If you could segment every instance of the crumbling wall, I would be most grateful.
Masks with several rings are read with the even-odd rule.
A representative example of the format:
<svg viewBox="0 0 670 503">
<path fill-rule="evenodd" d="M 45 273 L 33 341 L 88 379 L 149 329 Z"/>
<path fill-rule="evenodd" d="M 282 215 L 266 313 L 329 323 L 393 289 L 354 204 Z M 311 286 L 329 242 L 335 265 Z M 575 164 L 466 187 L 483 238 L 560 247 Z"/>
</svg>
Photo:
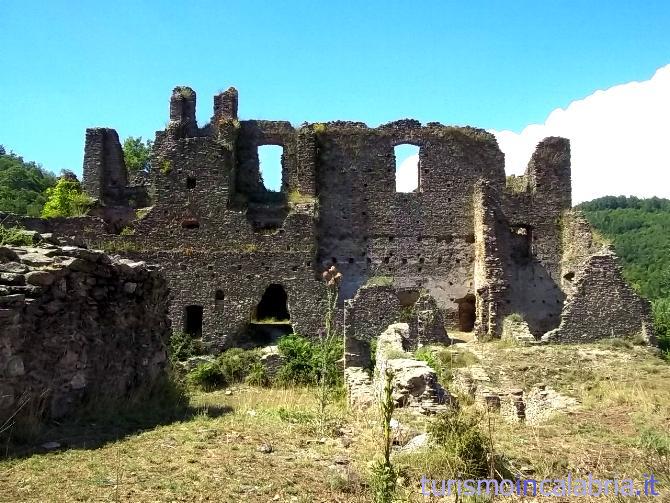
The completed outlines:
<svg viewBox="0 0 670 503">
<path fill-rule="evenodd" d="M 604 243 L 596 240 L 589 223 L 581 212 L 575 209 L 564 212 L 562 220 L 562 252 L 563 250 L 561 265 L 561 289 L 567 294 L 572 294 L 575 290 L 575 275 L 577 270 L 584 261 L 590 256 L 598 252 Z"/>
<path fill-rule="evenodd" d="M 319 192 L 319 260 L 322 266 L 335 263 L 344 275 L 342 293 L 345 298 L 351 298 L 359 287 L 372 277 L 390 277 L 396 287 L 425 287 L 449 314 L 449 320 L 455 320 L 458 307 L 457 300 L 474 293 L 472 284 L 473 236 L 472 224 L 473 216 L 472 195 L 476 180 L 483 176 L 500 189 L 504 182 L 503 157 L 493 136 L 480 129 L 447 127 L 433 123 L 423 126 L 414 120 L 400 120 L 373 129 L 360 123 L 334 122 L 322 125 L 317 135 L 318 148 L 317 185 Z M 410 193 L 396 192 L 394 145 L 411 144 L 419 147 L 418 189 Z"/>
<path fill-rule="evenodd" d="M 639 335 L 651 343 L 655 343 L 651 320 L 650 302 L 639 296 L 624 280 L 621 269 L 612 250 L 605 248 L 586 259 L 575 272 L 574 283 L 574 291 L 568 297 L 562 312 L 559 327 L 542 336 L 542 340 L 558 342 L 584 342 L 613 337 L 630 337 Z"/>
<path fill-rule="evenodd" d="M 345 367 L 368 367 L 371 360 L 370 343 L 389 325 L 400 322 L 409 324 L 408 338 L 405 342 L 405 350 L 414 350 L 420 345 L 435 343 L 449 343 L 449 338 L 445 329 L 445 320 L 434 299 L 426 291 L 415 289 L 397 289 L 390 285 L 367 285 L 358 290 L 354 298 L 346 302 L 344 310 Z"/>
<path fill-rule="evenodd" d="M 75 412 L 84 401 L 102 397 L 121 400 L 150 389 L 153 383 L 164 374 L 167 364 L 166 344 L 171 329 L 168 314 L 168 288 L 162 275 L 156 270 L 141 263 L 111 258 L 103 253 L 79 248 L 50 246 L 37 248 L 18 248 L 0 247 L 0 424 L 26 400 L 30 400 L 28 409 L 44 403 L 45 414 L 56 417 Z"/>
<path fill-rule="evenodd" d="M 160 263 L 173 292 L 170 314 L 176 330 L 185 330 L 186 312 L 191 305 L 203 310 L 201 332 L 195 334 L 214 352 L 234 344 L 250 342 L 244 338 L 265 289 L 274 284 L 281 285 L 288 297 L 287 304 L 293 329 L 307 336 L 316 336 L 325 308 L 325 289 L 316 276 L 314 222 L 317 215 L 314 202 L 307 199 L 295 203 L 287 200 L 286 191 L 264 201 L 261 193 L 248 187 L 249 172 L 258 171 L 258 164 L 249 163 L 260 143 L 284 143 L 290 147 L 284 161 L 288 179 L 296 178 L 298 153 L 295 149 L 298 135 L 288 123 L 267 121 L 237 121 L 237 92 L 231 88 L 214 98 L 214 115 L 210 124 L 198 129 L 195 114 L 196 95 L 190 88 L 178 87 L 173 92 L 170 102 L 170 122 L 165 130 L 157 133 L 152 156 L 152 206 L 143 210 L 138 218 L 128 225 L 122 236 L 101 236 L 100 242 L 130 257 Z"/>
<path fill-rule="evenodd" d="M 379 335 L 376 354 L 376 361 L 372 384 L 378 396 L 382 396 L 382 391 L 385 385 L 385 377 L 387 372 L 392 374 L 393 399 L 396 407 L 405 407 L 412 408 L 424 414 L 430 414 L 442 411 L 449 405 L 455 405 L 455 401 L 448 391 L 444 389 L 438 381 L 435 371 L 426 362 L 412 358 L 411 354 L 405 352 L 406 342 L 410 337 L 410 326 L 405 323 L 397 323 L 389 326 Z"/>
<path fill-rule="evenodd" d="M 96 220 L 78 221 L 88 244 L 162 264 L 174 295 L 170 313 L 177 331 L 185 328 L 185 311 L 191 306 L 202 310 L 202 341 L 215 351 L 240 342 L 268 285 L 280 285 L 287 294 L 291 326 L 306 336 L 316 335 L 323 319 L 326 292 L 319 274 L 334 263 L 343 275 L 339 296 L 347 316 L 347 353 L 354 363 L 369 360 L 369 343 L 387 324 L 401 320 L 407 306 L 394 294 L 366 289 L 365 284 L 385 284 L 397 292 L 426 291 L 433 300 L 423 311 L 441 316 L 437 323 L 417 315 L 417 339 L 440 340 L 442 326 L 499 337 L 502 317 L 515 312 L 522 314 L 535 338 L 557 327 L 566 294 L 573 293 L 574 268 L 593 252 L 586 223 L 571 215 L 570 147 L 567 139 L 552 137 L 540 141 L 523 176 L 504 178 L 504 158 L 493 135 L 483 130 L 403 119 L 373 129 L 362 123 L 338 121 L 294 127 L 286 121 L 238 120 L 238 93 L 233 87 L 214 96 L 212 119 L 200 128 L 196 116 L 196 92 L 182 85 L 172 90 L 167 128 L 157 132 L 151 159 L 152 171 L 130 186 L 116 131 L 99 128 L 88 130 L 83 185 L 102 202 L 103 229 Z M 395 146 L 407 144 L 419 147 L 418 188 L 410 193 L 396 192 Z M 261 182 L 257 147 L 269 144 L 283 146 L 281 192 L 268 191 Z M 77 234 L 68 223 L 48 224 L 54 234 Z M 142 202 L 142 193 L 151 198 L 151 206 L 132 213 Z"/>
<path fill-rule="evenodd" d="M 123 155 L 123 151 L 116 130 L 108 128 L 88 128 L 86 133 L 83 169 L 83 187 L 86 193 L 95 198 L 104 206 L 125 206 L 138 207 L 145 206 L 148 202 L 148 197 L 145 186 L 129 186 L 129 178 Z"/>
<path fill-rule="evenodd" d="M 519 313 L 523 315 L 534 335 L 538 336 L 558 325 L 560 312 L 565 298 L 561 285 L 561 275 L 563 214 L 571 208 L 570 147 L 568 139 L 556 137 L 547 137 L 538 144 L 529 162 L 525 175 L 509 179 L 501 198 L 501 206 L 504 216 L 499 223 L 507 228 L 500 233 L 500 257 L 504 260 L 505 278 L 507 289 L 504 301 L 506 313 Z"/>
<path fill-rule="evenodd" d="M 504 314 L 505 310 L 502 304 L 507 286 L 504 281 L 504 271 L 499 249 L 500 219 L 499 203 L 494 196 L 495 192 L 488 184 L 483 182 L 479 182 L 473 195 L 474 218 L 475 256 L 473 267 L 474 285 L 476 294 L 475 303 L 475 332 L 480 336 L 496 337 L 500 335 L 501 327 L 501 318 Z"/>
</svg>

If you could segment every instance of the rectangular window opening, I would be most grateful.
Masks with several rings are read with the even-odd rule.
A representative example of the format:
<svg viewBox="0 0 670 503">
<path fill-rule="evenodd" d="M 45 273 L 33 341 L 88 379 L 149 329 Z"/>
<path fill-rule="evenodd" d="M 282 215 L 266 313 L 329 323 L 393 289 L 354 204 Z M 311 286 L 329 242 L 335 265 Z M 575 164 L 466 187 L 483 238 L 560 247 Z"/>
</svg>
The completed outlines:
<svg viewBox="0 0 670 503">
<path fill-rule="evenodd" d="M 266 190 L 273 192 L 280 192 L 282 188 L 283 174 L 282 166 L 283 156 L 283 147 L 278 145 L 260 145 L 258 149 L 259 169 L 262 182 Z"/>
<path fill-rule="evenodd" d="M 184 332 L 195 337 L 199 337 L 202 335 L 203 317 L 203 307 L 199 305 L 190 305 L 185 307 L 184 322 Z"/>
<path fill-rule="evenodd" d="M 396 192 L 407 193 L 419 192 L 419 146 L 408 144 L 401 144 L 394 147 Z"/>
</svg>

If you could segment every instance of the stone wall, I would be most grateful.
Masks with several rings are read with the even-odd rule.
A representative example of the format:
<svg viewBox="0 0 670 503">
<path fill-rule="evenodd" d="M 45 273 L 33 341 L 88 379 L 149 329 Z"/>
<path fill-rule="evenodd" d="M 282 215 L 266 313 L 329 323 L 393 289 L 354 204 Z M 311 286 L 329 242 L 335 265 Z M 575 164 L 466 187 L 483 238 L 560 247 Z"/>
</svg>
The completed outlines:
<svg viewBox="0 0 670 503">
<path fill-rule="evenodd" d="M 109 399 L 125 399 L 150 388 L 156 379 L 163 376 L 167 365 L 166 344 L 170 331 L 168 312 L 168 289 L 162 274 L 145 264 L 119 259 L 113 259 L 101 252 L 72 247 L 45 246 L 38 248 L 20 248 L 0 247 L 0 425 L 25 399 L 30 399 L 29 407 L 43 402 L 45 415 L 57 417 L 72 413 L 86 400 Z"/>
<path fill-rule="evenodd" d="M 552 137 L 540 141 L 523 176 L 505 179 L 504 158 L 493 135 L 483 130 L 404 119 L 373 128 L 362 123 L 338 121 L 294 126 L 285 121 L 238 119 L 238 93 L 233 87 L 214 97 L 211 122 L 198 126 L 196 114 L 196 92 L 181 85 L 171 93 L 167 128 L 156 133 L 149 175 L 128 177 L 117 133 L 107 128 L 88 129 L 84 165 L 84 187 L 101 202 L 95 217 L 65 221 L 22 220 L 27 227 L 61 236 L 76 236 L 91 247 L 99 247 L 138 260 L 161 263 L 173 294 L 170 313 L 175 330 L 189 330 L 214 352 L 245 342 L 266 291 L 279 288 L 282 292 L 281 310 L 289 313 L 291 327 L 305 336 L 316 336 L 323 320 L 327 296 L 320 274 L 334 263 L 343 275 L 339 297 L 348 335 L 347 355 L 361 363 L 366 359 L 366 347 L 389 323 L 400 321 L 406 302 L 400 297 L 426 291 L 434 302 L 425 311 L 450 329 L 500 337 L 503 317 L 520 312 L 536 338 L 558 326 L 565 298 L 573 292 L 574 268 L 592 253 L 588 230 L 578 218 L 568 218 L 571 204 L 570 146 L 567 139 Z M 417 189 L 408 193 L 396 191 L 394 147 L 404 144 L 418 146 Z M 272 192 L 263 185 L 257 148 L 264 145 L 282 146 L 281 191 Z M 417 320 L 428 340 L 446 339 L 442 332 L 426 330 L 427 318 Z M 198 323 L 188 324 L 192 310 L 199 312 Z M 370 290 L 369 285 L 387 285 L 388 290 Z M 569 238 L 576 246 L 565 247 Z"/>
<path fill-rule="evenodd" d="M 434 298 L 424 290 L 406 288 L 398 289 L 390 285 L 366 285 L 359 289 L 354 298 L 345 302 L 344 315 L 345 367 L 368 367 L 371 361 L 370 345 L 388 325 L 400 322 L 408 324 L 409 329 L 405 349 L 414 350 L 420 345 L 435 343 L 449 343 L 449 338 L 445 329 L 445 319 Z"/>
<path fill-rule="evenodd" d="M 626 337 L 641 336 L 650 343 L 655 343 L 651 320 L 651 309 L 649 301 L 640 297 L 624 280 L 620 266 L 611 248 L 603 248 L 601 251 L 589 257 L 577 268 L 574 278 L 574 289 L 567 299 L 561 315 L 560 326 L 541 337 L 544 341 L 565 342 L 584 342 L 613 337 Z"/>
</svg>

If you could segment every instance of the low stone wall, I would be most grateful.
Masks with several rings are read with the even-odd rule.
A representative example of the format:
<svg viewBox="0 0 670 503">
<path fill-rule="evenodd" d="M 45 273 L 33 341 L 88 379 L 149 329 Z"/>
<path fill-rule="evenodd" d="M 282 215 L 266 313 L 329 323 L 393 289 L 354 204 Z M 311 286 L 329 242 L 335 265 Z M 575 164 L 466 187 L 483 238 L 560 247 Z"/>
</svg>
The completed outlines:
<svg viewBox="0 0 670 503">
<path fill-rule="evenodd" d="M 409 326 L 403 345 L 406 350 L 415 350 L 418 346 L 437 343 L 448 344 L 450 340 L 445 329 L 445 319 L 434 298 L 424 291 L 416 289 L 398 289 L 392 286 L 364 286 L 358 291 L 353 299 L 345 302 L 345 367 L 367 367 L 371 364 L 370 342 L 378 337 L 389 325 L 402 322 Z M 401 301 L 403 297 L 410 300 Z"/>
<path fill-rule="evenodd" d="M 410 326 L 406 323 L 397 323 L 389 326 L 378 338 L 373 386 L 377 393 L 381 393 L 385 380 L 384 375 L 387 370 L 393 374 L 393 396 L 396 407 L 408 407 L 425 414 L 430 414 L 442 411 L 449 405 L 455 405 L 455 400 L 438 382 L 436 373 L 426 362 L 414 359 L 411 353 L 405 352 L 404 348 L 410 338 Z"/>
<path fill-rule="evenodd" d="M 511 340 L 522 345 L 535 343 L 536 340 L 531 333 L 527 322 L 516 318 L 512 316 L 508 316 L 503 321 L 501 339 L 504 340 Z"/>
<path fill-rule="evenodd" d="M 73 413 L 86 400 L 126 399 L 150 388 L 156 379 L 163 376 L 167 365 L 166 345 L 170 332 L 168 313 L 168 289 L 161 273 L 145 264 L 111 258 L 102 252 L 72 247 L 45 246 L 37 248 L 0 247 L 0 425 L 28 400 L 26 409 L 37 409 L 46 416 L 58 417 Z"/>
</svg>

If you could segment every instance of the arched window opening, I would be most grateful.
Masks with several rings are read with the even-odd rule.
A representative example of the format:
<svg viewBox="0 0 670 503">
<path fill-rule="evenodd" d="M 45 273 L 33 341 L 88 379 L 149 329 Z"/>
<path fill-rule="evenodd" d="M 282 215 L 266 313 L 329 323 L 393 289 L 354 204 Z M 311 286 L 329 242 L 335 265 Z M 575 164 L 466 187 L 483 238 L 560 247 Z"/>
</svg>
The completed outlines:
<svg viewBox="0 0 670 503">
<path fill-rule="evenodd" d="M 256 313 L 255 320 L 261 322 L 277 322 L 275 323 L 287 322 L 290 320 L 290 316 L 287 303 L 287 295 L 282 285 L 278 284 L 271 284 L 266 289 L 256 309 Z"/>
</svg>

